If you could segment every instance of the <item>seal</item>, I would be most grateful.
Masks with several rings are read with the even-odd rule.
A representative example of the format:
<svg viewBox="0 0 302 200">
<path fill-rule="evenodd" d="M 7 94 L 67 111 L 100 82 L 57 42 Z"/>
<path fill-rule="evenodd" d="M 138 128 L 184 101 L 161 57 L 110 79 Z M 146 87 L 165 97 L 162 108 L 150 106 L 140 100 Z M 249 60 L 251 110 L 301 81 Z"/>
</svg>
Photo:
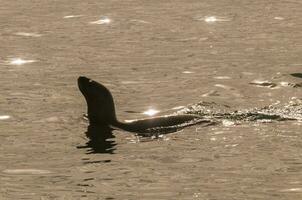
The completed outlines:
<svg viewBox="0 0 302 200">
<path fill-rule="evenodd" d="M 78 79 L 78 85 L 79 89 L 85 98 L 87 104 L 87 108 L 88 118 L 90 125 L 105 127 L 110 127 L 114 129 L 119 129 L 124 130 L 129 132 L 140 133 L 151 133 L 174 132 L 182 128 L 200 123 L 212 123 L 212 120 L 203 119 L 201 116 L 189 114 L 179 115 L 175 114 L 136 120 L 129 122 L 122 122 L 117 119 L 115 110 L 115 106 L 114 101 L 112 95 L 108 89 L 103 85 L 93 80 L 86 77 L 80 76 Z"/>
</svg>

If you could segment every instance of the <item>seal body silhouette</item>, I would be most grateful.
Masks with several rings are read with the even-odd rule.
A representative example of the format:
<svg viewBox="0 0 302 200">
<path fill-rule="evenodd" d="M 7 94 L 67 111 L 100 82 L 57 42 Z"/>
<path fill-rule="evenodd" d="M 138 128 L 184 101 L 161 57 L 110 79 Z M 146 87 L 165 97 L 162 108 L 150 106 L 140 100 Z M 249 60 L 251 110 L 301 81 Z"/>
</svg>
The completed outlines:
<svg viewBox="0 0 302 200">
<path fill-rule="evenodd" d="M 78 86 L 81 92 L 84 96 L 86 100 L 87 104 L 88 113 L 88 117 L 90 125 L 100 126 L 105 127 L 110 127 L 116 129 L 120 129 L 131 132 L 140 133 L 150 133 L 169 132 L 173 132 L 185 127 L 193 125 L 199 123 L 211 123 L 211 120 L 204 119 L 197 115 L 186 114 L 184 115 L 169 115 L 136 120 L 129 122 L 122 122 L 117 119 L 115 111 L 115 107 L 113 98 L 110 92 L 106 87 L 101 84 L 86 77 L 80 76 L 78 79 Z"/>
</svg>

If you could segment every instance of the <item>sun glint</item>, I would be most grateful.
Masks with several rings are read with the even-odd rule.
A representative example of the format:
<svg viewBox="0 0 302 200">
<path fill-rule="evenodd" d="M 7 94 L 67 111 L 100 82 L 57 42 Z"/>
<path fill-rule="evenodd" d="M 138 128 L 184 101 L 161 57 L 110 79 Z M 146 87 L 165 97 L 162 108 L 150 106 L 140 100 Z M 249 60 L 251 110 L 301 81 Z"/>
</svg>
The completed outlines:
<svg viewBox="0 0 302 200">
<path fill-rule="evenodd" d="M 150 116 L 152 116 L 160 112 L 161 111 L 156 110 L 151 108 L 152 109 L 149 109 L 143 112 L 143 114 Z"/>
<path fill-rule="evenodd" d="M 208 16 L 210 17 L 205 17 L 204 21 L 208 23 L 210 23 L 218 21 L 216 17 L 214 16 Z"/>
<path fill-rule="evenodd" d="M 14 65 L 24 65 L 22 64 L 32 63 L 36 61 L 34 60 L 25 60 L 21 58 L 12 58 L 9 62 L 9 64 Z"/>
</svg>

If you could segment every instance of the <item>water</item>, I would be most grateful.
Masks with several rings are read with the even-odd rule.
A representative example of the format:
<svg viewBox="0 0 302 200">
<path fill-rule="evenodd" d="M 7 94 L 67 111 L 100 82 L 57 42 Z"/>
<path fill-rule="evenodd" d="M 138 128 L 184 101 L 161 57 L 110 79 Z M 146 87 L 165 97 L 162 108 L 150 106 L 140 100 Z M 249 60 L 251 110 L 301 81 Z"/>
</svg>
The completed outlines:
<svg viewBox="0 0 302 200">
<path fill-rule="evenodd" d="M 77 76 L 84 75 L 103 83 L 112 91 L 116 104 L 118 117 L 122 120 L 146 117 L 143 113 L 152 108 L 163 114 L 174 112 L 174 108 L 203 101 L 214 102 L 219 106 L 227 106 L 236 110 L 258 108 L 277 103 L 285 103 L 297 98 L 302 98 L 301 87 L 291 87 L 302 82 L 302 77 L 289 75 L 301 73 L 302 56 L 301 31 L 301 2 L 296 0 L 284 1 L 166 1 L 76 1 L 1 1 L 0 14 L 0 68 L 1 72 L 0 87 L 0 136 L 1 140 L 0 171 L 0 199 L 212 199 L 302 199 L 302 178 L 301 121 L 285 121 L 269 123 L 258 123 L 226 124 L 206 127 L 194 126 L 158 139 L 141 140 L 132 134 L 114 130 L 114 154 L 88 154 L 88 148 L 76 148 L 86 144 L 85 132 L 88 125 L 81 119 L 86 110 L 85 102 L 76 85 Z"/>
</svg>

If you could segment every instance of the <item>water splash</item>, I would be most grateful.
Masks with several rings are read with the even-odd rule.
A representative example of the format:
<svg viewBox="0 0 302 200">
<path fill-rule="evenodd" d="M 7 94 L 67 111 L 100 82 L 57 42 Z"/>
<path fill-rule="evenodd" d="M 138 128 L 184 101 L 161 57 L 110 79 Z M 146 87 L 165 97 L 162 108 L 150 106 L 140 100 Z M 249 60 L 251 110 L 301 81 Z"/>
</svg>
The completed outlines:
<svg viewBox="0 0 302 200">
<path fill-rule="evenodd" d="M 229 121 L 235 121 L 242 122 L 246 121 L 267 122 L 277 121 L 292 120 L 302 120 L 302 99 L 293 98 L 291 101 L 285 104 L 281 104 L 277 103 L 266 106 L 262 108 L 257 108 L 238 110 L 232 110 L 227 106 L 217 104 L 213 102 L 200 102 L 196 104 L 193 104 L 177 112 L 179 114 L 190 114 L 199 115 L 207 119 L 219 120 L 222 121 L 227 120 L 227 123 L 224 125 L 230 125 Z"/>
</svg>

